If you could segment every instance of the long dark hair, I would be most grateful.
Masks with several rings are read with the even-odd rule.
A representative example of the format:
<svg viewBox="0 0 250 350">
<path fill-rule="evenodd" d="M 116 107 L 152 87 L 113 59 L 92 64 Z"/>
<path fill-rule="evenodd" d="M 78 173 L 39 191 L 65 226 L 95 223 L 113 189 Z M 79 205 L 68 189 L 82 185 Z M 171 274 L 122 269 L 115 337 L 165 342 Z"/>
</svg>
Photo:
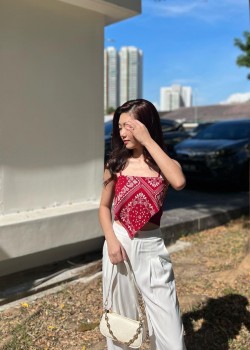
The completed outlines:
<svg viewBox="0 0 250 350">
<path fill-rule="evenodd" d="M 160 122 L 160 118 L 158 113 L 154 105 L 150 102 L 144 99 L 138 99 L 132 100 L 126 102 L 121 106 L 117 108 L 114 114 L 113 121 L 113 125 L 112 138 L 111 142 L 112 148 L 109 158 L 104 168 L 110 170 L 111 177 L 103 183 L 106 185 L 111 181 L 115 179 L 117 173 L 124 169 L 128 158 L 131 157 L 133 151 L 126 148 L 124 143 L 120 135 L 119 126 L 119 121 L 121 113 L 131 113 L 133 117 L 143 123 L 149 131 L 150 135 L 155 142 L 164 150 L 164 144 L 162 131 Z M 159 171 L 159 168 L 152 157 L 144 146 L 143 153 L 145 158 L 145 162 L 152 168 Z"/>
</svg>

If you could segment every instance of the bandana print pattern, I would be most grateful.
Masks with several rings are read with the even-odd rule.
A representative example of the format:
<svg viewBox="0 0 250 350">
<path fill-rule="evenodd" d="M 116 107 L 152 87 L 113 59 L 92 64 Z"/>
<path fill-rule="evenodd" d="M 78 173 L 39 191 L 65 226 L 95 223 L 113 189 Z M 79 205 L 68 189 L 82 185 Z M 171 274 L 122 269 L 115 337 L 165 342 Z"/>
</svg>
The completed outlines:
<svg viewBox="0 0 250 350">
<path fill-rule="evenodd" d="M 130 176 L 120 175 L 117 180 L 115 188 L 114 207 L 113 205 L 114 210 L 115 220 L 119 220 L 128 232 L 131 239 L 136 233 L 141 228 L 149 221 L 151 217 L 161 210 L 168 186 L 168 183 L 161 177 L 148 177 Z"/>
</svg>

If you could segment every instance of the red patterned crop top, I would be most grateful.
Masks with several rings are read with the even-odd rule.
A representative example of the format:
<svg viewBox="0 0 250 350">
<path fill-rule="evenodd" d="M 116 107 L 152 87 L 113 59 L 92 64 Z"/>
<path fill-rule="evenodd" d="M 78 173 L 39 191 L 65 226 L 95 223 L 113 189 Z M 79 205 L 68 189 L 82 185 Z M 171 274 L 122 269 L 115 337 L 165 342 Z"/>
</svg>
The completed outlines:
<svg viewBox="0 0 250 350">
<path fill-rule="evenodd" d="M 115 185 L 115 192 L 113 205 L 114 215 L 114 220 L 119 220 L 128 232 L 128 233 L 131 238 L 148 222 L 152 222 L 160 226 L 160 221 L 162 214 L 162 206 L 169 185 L 167 181 L 162 178 L 159 173 L 158 177 L 146 177 L 123 175 L 120 172 Z"/>
</svg>

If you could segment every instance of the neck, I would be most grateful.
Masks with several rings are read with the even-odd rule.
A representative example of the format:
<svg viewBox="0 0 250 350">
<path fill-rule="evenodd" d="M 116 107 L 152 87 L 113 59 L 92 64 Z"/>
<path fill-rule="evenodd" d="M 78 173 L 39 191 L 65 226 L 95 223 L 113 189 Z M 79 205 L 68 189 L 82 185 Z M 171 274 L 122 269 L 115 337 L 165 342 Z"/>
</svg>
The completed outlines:
<svg viewBox="0 0 250 350">
<path fill-rule="evenodd" d="M 133 152 L 131 156 L 131 158 L 140 160 L 145 158 L 144 157 L 144 156 L 142 152 Z"/>
</svg>

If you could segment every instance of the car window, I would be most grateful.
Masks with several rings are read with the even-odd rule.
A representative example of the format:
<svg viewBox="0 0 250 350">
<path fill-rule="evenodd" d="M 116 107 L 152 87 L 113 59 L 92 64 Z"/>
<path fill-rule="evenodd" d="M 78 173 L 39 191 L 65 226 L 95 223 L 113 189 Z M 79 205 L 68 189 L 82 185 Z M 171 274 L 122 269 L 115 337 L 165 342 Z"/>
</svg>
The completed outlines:
<svg viewBox="0 0 250 350">
<path fill-rule="evenodd" d="M 230 123 L 226 124 L 222 123 L 220 124 L 216 124 L 209 126 L 205 129 L 201 131 L 193 138 L 198 139 L 229 139 L 233 140 L 238 139 L 250 138 L 250 123 L 246 123 L 236 124 Z"/>
<path fill-rule="evenodd" d="M 179 124 L 177 122 L 170 120 L 166 120 L 166 119 L 164 120 L 162 119 L 160 120 L 161 126 L 163 133 L 166 132 L 177 130 L 179 128 Z"/>
<path fill-rule="evenodd" d="M 196 133 L 201 131 L 202 130 L 203 130 L 209 126 L 213 124 L 211 123 L 202 123 L 200 124 L 193 129 L 192 132 L 196 132 Z"/>
</svg>

